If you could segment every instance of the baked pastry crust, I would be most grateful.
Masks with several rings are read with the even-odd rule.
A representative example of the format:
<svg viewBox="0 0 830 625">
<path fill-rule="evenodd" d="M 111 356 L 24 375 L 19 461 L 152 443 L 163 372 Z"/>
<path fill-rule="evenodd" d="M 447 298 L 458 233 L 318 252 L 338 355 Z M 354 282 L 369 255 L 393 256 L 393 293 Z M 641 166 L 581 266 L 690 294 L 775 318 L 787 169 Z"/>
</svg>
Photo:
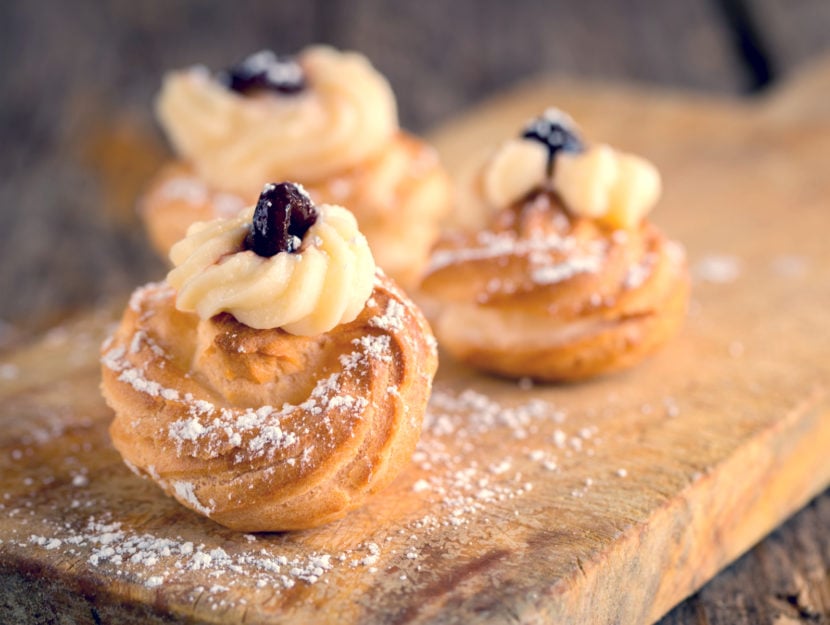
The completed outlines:
<svg viewBox="0 0 830 625">
<path fill-rule="evenodd" d="M 114 336 L 103 346 L 103 395 L 116 414 L 110 429 L 112 441 L 129 466 L 141 475 L 153 478 L 170 496 L 221 524 L 238 531 L 276 531 L 308 528 L 338 519 L 389 483 L 408 461 L 417 441 L 437 362 L 434 339 L 422 314 L 389 278 L 378 272 L 372 296 L 356 319 L 319 336 L 295 336 L 278 329 L 256 330 L 243 325 L 226 312 L 205 320 L 175 309 L 175 291 L 165 284 L 150 284 L 136 291 Z"/>
<path fill-rule="evenodd" d="M 326 180 L 310 183 L 299 180 L 316 204 L 335 204 L 348 206 L 355 215 L 379 265 L 402 285 L 411 286 L 416 283 L 428 258 L 429 250 L 439 233 L 439 223 L 449 209 L 451 192 L 449 179 L 433 148 L 411 134 L 399 130 L 382 151 Z M 153 247 L 165 257 L 174 243 L 183 238 L 192 223 L 234 216 L 245 207 L 255 202 L 260 189 L 252 189 L 250 196 L 245 197 L 212 186 L 199 177 L 193 166 L 180 159 L 167 164 L 153 180 L 139 203 L 139 211 Z"/>
<path fill-rule="evenodd" d="M 474 232 L 455 232 L 444 237 L 434 250 L 431 265 L 421 285 L 421 299 L 443 348 L 456 358 L 475 367 L 507 377 L 526 377 L 547 381 L 575 381 L 631 366 L 656 349 L 676 331 L 684 316 L 690 288 L 683 250 L 646 220 L 631 230 L 612 230 L 588 218 L 575 216 L 564 209 L 557 195 L 550 190 L 537 192 L 495 215 L 487 228 Z"/>
</svg>

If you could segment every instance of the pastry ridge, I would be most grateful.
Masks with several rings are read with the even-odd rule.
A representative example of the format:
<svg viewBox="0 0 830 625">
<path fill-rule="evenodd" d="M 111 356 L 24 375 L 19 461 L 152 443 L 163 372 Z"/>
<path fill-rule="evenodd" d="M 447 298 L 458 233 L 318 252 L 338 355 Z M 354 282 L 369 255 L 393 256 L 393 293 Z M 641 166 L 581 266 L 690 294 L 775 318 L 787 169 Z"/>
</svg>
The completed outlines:
<svg viewBox="0 0 830 625">
<path fill-rule="evenodd" d="M 588 218 L 574 216 L 565 211 L 555 193 L 543 190 L 496 214 L 487 229 L 473 232 L 456 231 L 445 236 L 433 250 L 432 261 L 421 284 L 420 301 L 429 314 L 442 346 L 456 358 L 485 371 L 508 377 L 527 377 L 544 381 L 575 381 L 626 368 L 651 353 L 676 332 L 684 316 L 690 288 L 683 249 L 645 219 L 636 229 L 612 231 Z"/>
<path fill-rule="evenodd" d="M 116 414 L 110 430 L 113 443 L 133 470 L 158 482 L 167 494 L 225 526 L 239 531 L 275 531 L 313 527 L 339 518 L 389 483 L 410 458 L 416 444 L 437 361 L 434 339 L 423 315 L 388 277 L 378 271 L 372 296 L 357 319 L 316 337 L 293 336 L 281 330 L 252 330 L 225 313 L 204 321 L 174 308 L 175 292 L 165 284 L 149 284 L 135 293 L 117 331 L 103 347 L 103 395 Z"/>
</svg>

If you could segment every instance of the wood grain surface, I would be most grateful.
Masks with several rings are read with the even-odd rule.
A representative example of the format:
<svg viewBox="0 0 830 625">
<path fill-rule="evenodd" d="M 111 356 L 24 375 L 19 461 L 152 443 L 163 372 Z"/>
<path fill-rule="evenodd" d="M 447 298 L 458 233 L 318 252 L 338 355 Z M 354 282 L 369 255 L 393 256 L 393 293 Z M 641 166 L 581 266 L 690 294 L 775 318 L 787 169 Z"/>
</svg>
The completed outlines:
<svg viewBox="0 0 830 625">
<path fill-rule="evenodd" d="M 629 373 L 578 386 L 525 388 L 479 376 L 444 360 L 422 445 L 410 469 L 387 492 L 339 523 L 311 532 L 251 537 L 238 536 L 190 513 L 126 470 L 105 436 L 110 415 L 98 396 L 97 346 L 113 315 L 105 311 L 53 330 L 36 343 L 3 354 L 0 453 L 4 515 L 0 521 L 0 608 L 11 622 L 290 622 L 538 622 L 649 623 L 660 617 L 825 487 L 830 479 L 826 450 L 830 442 L 830 320 L 830 261 L 826 241 L 828 180 L 822 174 L 830 143 L 827 119 L 792 91 L 752 104 L 676 94 L 536 81 L 444 126 L 433 137 L 452 168 L 552 101 L 573 112 L 589 135 L 650 156 L 664 171 L 666 195 L 655 219 L 688 247 L 696 282 L 689 318 L 681 336 L 653 359 Z M 809 571 L 755 615 L 772 622 L 821 622 L 827 618 L 827 537 L 817 532 L 816 552 L 803 560 Z M 730 622 L 727 615 L 701 602 L 683 604 L 665 622 L 711 622 Z M 768 569 L 786 558 L 778 540 L 763 550 Z M 827 517 L 826 494 L 806 510 L 806 519 Z M 793 84 L 808 93 L 827 78 L 822 72 Z M 724 583 L 729 591 L 741 586 L 733 571 Z"/>
</svg>

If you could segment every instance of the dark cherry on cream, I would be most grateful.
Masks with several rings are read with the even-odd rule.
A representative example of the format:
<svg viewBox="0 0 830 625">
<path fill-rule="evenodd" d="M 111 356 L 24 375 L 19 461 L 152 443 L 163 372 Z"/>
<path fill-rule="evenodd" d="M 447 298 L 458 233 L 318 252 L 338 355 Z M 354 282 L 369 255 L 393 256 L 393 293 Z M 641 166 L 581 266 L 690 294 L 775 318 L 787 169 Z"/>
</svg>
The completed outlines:
<svg viewBox="0 0 830 625">
<path fill-rule="evenodd" d="M 568 117 L 561 114 L 546 112 L 529 123 L 523 130 L 521 137 L 537 141 L 546 147 L 548 151 L 548 159 L 547 164 L 548 176 L 552 173 L 555 156 L 560 151 L 576 153 L 584 151 L 584 146 L 575 129 L 568 122 Z"/>
<path fill-rule="evenodd" d="M 230 89 L 239 93 L 246 94 L 257 91 L 268 90 L 283 94 L 294 94 L 303 90 L 306 85 L 304 70 L 292 56 L 279 56 L 268 50 L 264 50 L 251 55 L 218 75 L 217 79 Z"/>
<path fill-rule="evenodd" d="M 266 184 L 258 200 L 250 229 L 244 243 L 245 249 L 254 251 L 258 256 L 271 257 L 281 252 L 293 253 L 299 251 L 304 235 L 316 221 L 319 214 L 311 199 L 301 186 L 288 182 Z"/>
</svg>

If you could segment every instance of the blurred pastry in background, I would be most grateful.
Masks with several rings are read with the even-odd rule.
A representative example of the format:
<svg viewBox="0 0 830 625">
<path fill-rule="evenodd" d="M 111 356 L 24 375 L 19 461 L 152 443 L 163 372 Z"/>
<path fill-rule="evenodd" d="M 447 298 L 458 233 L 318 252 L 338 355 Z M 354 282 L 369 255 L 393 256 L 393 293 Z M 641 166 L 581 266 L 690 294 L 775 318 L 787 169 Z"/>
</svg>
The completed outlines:
<svg viewBox="0 0 830 625">
<path fill-rule="evenodd" d="M 116 331 L 102 349 L 103 395 L 116 414 L 109 430 L 114 444 L 131 470 L 156 482 L 166 493 L 194 511 L 238 531 L 275 531 L 310 528 L 341 517 L 387 485 L 409 461 L 418 439 L 437 364 L 436 344 L 423 314 L 391 279 L 376 269 L 369 247 L 350 211 L 335 205 L 315 205 L 297 184 L 267 184 L 257 203 L 234 217 L 194 225 L 170 253 L 175 265 L 165 282 L 144 286 L 135 292 Z"/>
<path fill-rule="evenodd" d="M 473 366 L 500 375 L 550 381 L 578 380 L 632 366 L 675 334 L 685 313 L 690 285 L 682 246 L 668 239 L 646 218 L 660 196 L 660 175 L 651 162 L 602 144 L 585 145 L 570 117 L 553 108 L 532 121 L 514 138 L 497 147 L 468 182 L 469 204 L 457 208 L 470 214 L 454 221 L 467 224 L 447 233 L 435 247 L 419 295 L 441 344 L 452 356 Z"/>
<path fill-rule="evenodd" d="M 345 205 L 354 213 L 380 267 L 404 285 L 412 285 L 418 278 L 450 202 L 450 183 L 434 149 L 399 128 L 396 100 L 388 82 L 361 54 L 312 45 L 293 57 L 280 57 L 269 51 L 256 53 L 226 71 L 215 74 L 200 66 L 172 72 L 165 77 L 157 102 L 157 115 L 178 157 L 160 172 L 139 206 L 154 246 L 165 256 L 174 242 L 182 237 L 192 222 L 232 216 L 255 201 L 262 185 L 270 180 L 291 180 L 302 184 L 315 202 Z"/>
</svg>

